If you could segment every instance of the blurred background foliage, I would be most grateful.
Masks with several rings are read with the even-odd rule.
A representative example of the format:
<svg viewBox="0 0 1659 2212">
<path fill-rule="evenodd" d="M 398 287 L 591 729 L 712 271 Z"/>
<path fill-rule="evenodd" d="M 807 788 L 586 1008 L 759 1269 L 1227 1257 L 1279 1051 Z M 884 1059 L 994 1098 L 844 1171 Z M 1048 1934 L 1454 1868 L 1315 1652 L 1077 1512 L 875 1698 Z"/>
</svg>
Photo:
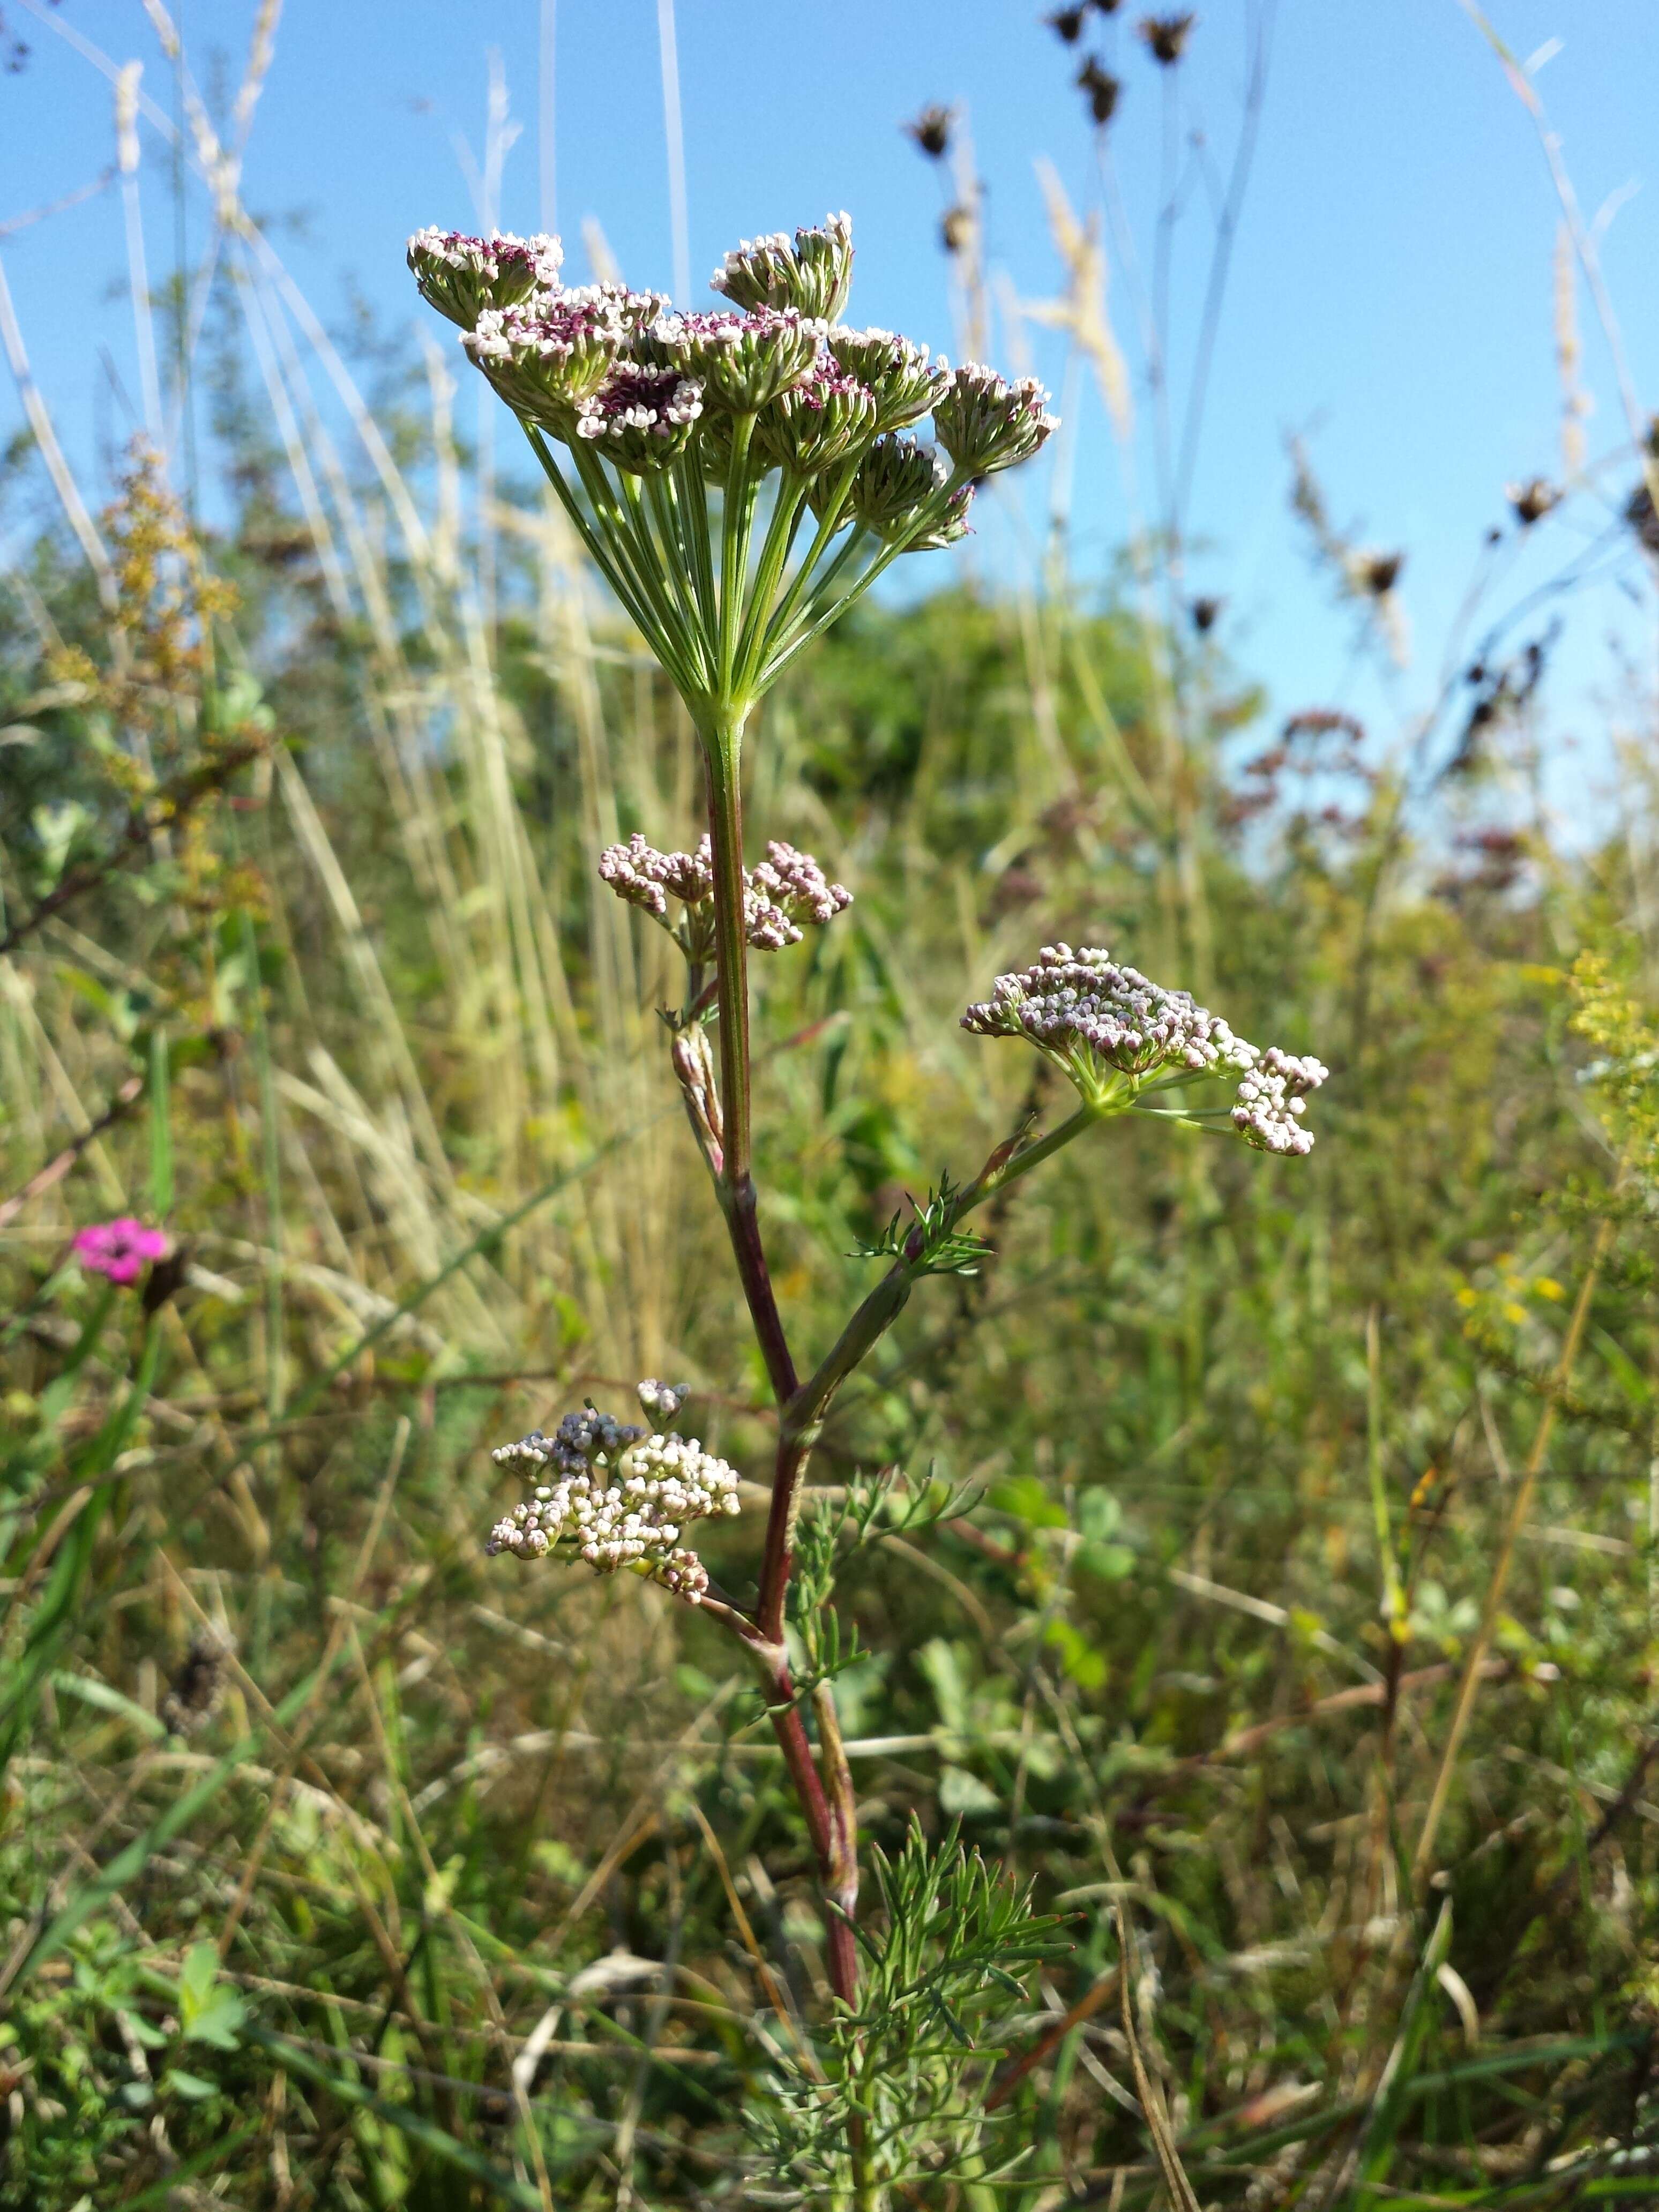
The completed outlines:
<svg viewBox="0 0 1659 2212">
<path fill-rule="evenodd" d="M 811 2201 L 764 2177 L 780 2023 L 822 2008 L 821 1934 L 808 1861 L 756 1697 L 722 1637 L 649 1586 L 483 1558 L 501 1492 L 489 1447 L 653 1372 L 694 1383 L 697 1432 L 747 1472 L 767 1463 L 766 1395 L 653 1011 L 675 990 L 665 945 L 597 883 L 597 849 L 638 828 L 662 844 L 696 836 L 696 751 L 665 684 L 588 580 L 559 514 L 507 477 L 476 507 L 447 368 L 362 342 L 359 438 L 336 446 L 234 263 L 208 321 L 216 519 L 199 522 L 138 448 L 94 532 L 101 566 L 54 524 L 0 581 L 0 2204 L 652 2205 Z M 876 1521 L 842 1559 L 836 1602 L 866 1649 L 835 1686 L 869 1837 L 890 1852 L 951 1822 L 1066 1926 L 981 2096 L 1016 2112 L 1029 2154 L 1015 2183 L 916 2185 L 917 2203 L 1145 2204 L 1158 2191 L 1113 1982 L 1123 1901 L 1143 1930 L 1131 2002 L 1182 2157 L 1206 2204 L 1633 2203 L 1651 2195 L 1659 1613 L 1653 699 L 1623 670 L 1617 830 L 1590 840 L 1545 810 L 1549 631 L 1491 665 L 1455 650 L 1434 705 L 1368 731 L 1322 699 L 1267 704 L 1151 540 L 1101 587 L 975 573 L 856 614 L 769 702 L 751 750 L 750 823 L 817 851 L 857 896 L 836 928 L 756 970 L 760 1181 L 775 1273 L 799 1339 L 822 1347 L 870 1277 L 858 1245 L 1052 1099 L 1028 1061 L 957 1030 L 961 1006 L 1044 942 L 1102 943 L 1334 1072 L 1305 1163 L 1118 1125 L 994 1208 L 981 1273 L 928 1284 L 840 1407 L 815 1463 L 818 1510 L 876 1470 L 963 1492 L 925 1534 Z M 1360 651 L 1394 653 L 1389 587 L 1328 532 L 1304 465 L 1294 489 Z M 135 1212 L 174 1245 L 140 1288 L 106 1287 L 70 1255 L 78 1225 Z M 759 1511 L 715 1540 L 723 1582 L 753 1580 Z M 38 486 L 38 448 L 8 456 L 8 496 Z"/>
</svg>

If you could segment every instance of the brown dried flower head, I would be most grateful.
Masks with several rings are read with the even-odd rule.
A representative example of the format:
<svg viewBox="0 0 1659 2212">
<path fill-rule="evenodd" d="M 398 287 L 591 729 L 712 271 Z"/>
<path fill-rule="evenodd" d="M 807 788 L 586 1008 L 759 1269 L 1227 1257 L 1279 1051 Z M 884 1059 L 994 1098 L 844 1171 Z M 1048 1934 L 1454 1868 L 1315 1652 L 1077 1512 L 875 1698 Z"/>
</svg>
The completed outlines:
<svg viewBox="0 0 1659 2212">
<path fill-rule="evenodd" d="M 1148 16 L 1136 27 L 1155 60 L 1162 66 L 1172 66 L 1180 61 L 1189 35 L 1196 22 L 1196 14 L 1186 12 L 1158 17 Z"/>
<path fill-rule="evenodd" d="M 933 160 L 942 160 L 950 149 L 953 114 L 947 106 L 928 104 L 916 117 L 902 126 L 924 155 Z"/>
<path fill-rule="evenodd" d="M 1121 81 L 1103 65 L 1097 58 L 1091 56 L 1085 62 L 1076 79 L 1077 85 L 1088 97 L 1092 119 L 1097 125 L 1103 127 L 1110 121 L 1116 110 L 1122 89 Z"/>
</svg>

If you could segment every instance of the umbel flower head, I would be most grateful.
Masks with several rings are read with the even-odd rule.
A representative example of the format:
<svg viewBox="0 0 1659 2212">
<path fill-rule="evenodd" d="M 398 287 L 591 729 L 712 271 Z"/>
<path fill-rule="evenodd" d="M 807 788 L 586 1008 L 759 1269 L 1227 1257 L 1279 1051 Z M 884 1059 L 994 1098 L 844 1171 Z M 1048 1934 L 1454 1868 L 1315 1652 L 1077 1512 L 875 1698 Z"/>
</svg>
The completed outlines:
<svg viewBox="0 0 1659 2212">
<path fill-rule="evenodd" d="M 406 258 L 422 295 L 438 312 L 465 330 L 473 329 L 482 311 L 514 305 L 556 283 L 562 251 L 557 238 L 541 234 L 526 240 L 508 233 L 483 239 L 427 227 L 409 240 Z"/>
<path fill-rule="evenodd" d="M 1047 392 L 1039 382 L 1028 377 L 1011 385 L 996 372 L 975 362 L 956 368 L 933 408 L 934 426 L 940 445 L 962 470 L 975 478 L 1013 466 L 1032 457 L 1059 423 L 1046 410 Z"/>
<path fill-rule="evenodd" d="M 743 308 L 793 309 L 809 318 L 830 321 L 840 316 L 850 294 L 853 255 L 850 216 L 843 213 L 828 215 L 821 226 L 797 229 L 793 242 L 782 233 L 744 241 L 726 256 L 710 278 L 711 288 Z"/>
<path fill-rule="evenodd" d="M 687 445 L 693 426 L 703 412 L 702 383 L 675 370 L 618 364 L 585 404 L 575 424 L 577 436 L 590 442 L 617 467 L 632 475 L 645 475 L 666 466 Z"/>
<path fill-rule="evenodd" d="M 862 451 L 876 435 L 879 416 L 876 396 L 856 377 L 838 373 L 832 359 L 826 357 L 812 374 L 781 394 L 757 419 L 756 441 L 766 458 L 799 477 L 817 477 Z"/>
<path fill-rule="evenodd" d="M 1043 948 L 1031 969 L 997 978 L 990 1000 L 969 1006 L 961 1025 L 979 1035 L 1024 1038 L 1064 1071 L 1087 1102 L 1103 1110 L 1128 1110 L 1151 1091 L 1169 1091 L 1205 1077 L 1238 1077 L 1236 1101 L 1229 1109 L 1176 1109 L 1174 1118 L 1197 1122 L 1222 1120 L 1259 1150 L 1305 1156 L 1314 1139 L 1302 1124 L 1305 1096 L 1322 1085 L 1329 1073 L 1316 1059 L 1291 1056 L 1275 1047 L 1261 1052 L 1183 991 L 1165 989 L 1097 947 L 1074 951 L 1064 943 Z"/>
<path fill-rule="evenodd" d="M 494 1451 L 495 1463 L 526 1469 L 532 1492 L 493 1527 L 485 1549 L 492 1555 L 506 1551 L 525 1559 L 543 1557 L 562 1547 L 600 1574 L 627 1570 L 657 1582 L 695 1605 L 709 1588 L 708 1573 L 696 1553 L 678 1541 L 685 1526 L 699 1519 L 738 1512 L 737 1472 L 694 1439 L 652 1432 L 590 1407 L 564 1417 L 550 1437 L 539 1431 Z M 637 1387 L 643 1409 L 665 1421 L 678 1413 L 689 1389 L 648 1379 Z"/>
<path fill-rule="evenodd" d="M 713 956 L 714 936 L 712 840 L 705 835 L 694 852 L 663 853 L 650 846 L 642 835 L 635 832 L 626 845 L 613 845 L 601 855 L 598 872 L 620 898 L 652 916 L 677 939 L 692 964 L 705 964 Z M 744 873 L 744 933 L 749 945 L 758 951 L 777 951 L 802 940 L 804 926 L 823 926 L 852 904 L 852 894 L 842 884 L 829 881 L 817 860 L 781 840 L 768 844 L 766 860 Z M 686 909 L 677 923 L 667 917 L 671 896 Z"/>
<path fill-rule="evenodd" d="M 754 705 L 800 650 L 904 552 L 951 544 L 964 534 L 973 489 L 984 477 L 1032 457 L 1056 426 L 1042 386 L 972 364 L 957 370 L 898 333 L 844 324 L 854 253 L 849 218 L 836 214 L 818 226 L 743 242 L 715 271 L 716 310 L 672 312 L 664 296 L 615 284 L 562 286 L 557 241 L 422 231 L 410 242 L 409 257 L 424 297 L 461 326 L 467 355 L 519 418 L 574 530 L 686 703 L 703 743 L 732 743 Z M 942 453 L 915 441 L 884 443 L 931 414 Z"/>
</svg>

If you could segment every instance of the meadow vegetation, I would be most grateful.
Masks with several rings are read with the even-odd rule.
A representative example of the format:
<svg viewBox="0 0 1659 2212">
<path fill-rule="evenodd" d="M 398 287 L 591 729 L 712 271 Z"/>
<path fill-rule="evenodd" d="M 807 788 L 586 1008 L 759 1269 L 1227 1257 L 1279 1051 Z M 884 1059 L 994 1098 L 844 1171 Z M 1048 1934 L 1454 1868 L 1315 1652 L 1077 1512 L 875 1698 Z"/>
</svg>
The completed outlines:
<svg viewBox="0 0 1659 2212">
<path fill-rule="evenodd" d="M 1653 1292 L 1659 1170 L 1659 891 L 1650 697 L 1629 688 L 1614 830 L 1565 835 L 1543 802 L 1550 617 L 1482 612 L 1448 643 L 1444 684 L 1381 728 L 1319 699 L 1265 701 L 1152 526 L 1099 586 L 1048 562 L 1040 590 L 930 556 L 949 581 L 854 609 L 765 700 L 748 746 L 750 823 L 820 854 L 855 903 L 752 976 L 757 1163 L 772 1273 L 793 1333 L 823 1347 L 875 1277 L 868 1253 L 941 1176 L 1067 1105 L 1044 1063 L 962 1031 L 961 1008 L 1047 943 L 1100 944 L 1330 1068 L 1310 1158 L 1285 1160 L 1123 1119 L 983 1209 L 976 1269 L 925 1283 L 837 1404 L 811 1462 L 793 1648 L 832 1692 L 870 1862 L 862 2014 L 832 2003 L 824 1903 L 761 1692 L 730 1638 L 650 1582 L 484 1556 L 505 1493 L 491 1448 L 653 1375 L 691 1383 L 700 1436 L 749 1480 L 703 1554 L 727 1591 L 753 1592 L 777 1425 L 656 1012 L 680 994 L 672 946 L 599 880 L 599 852 L 629 835 L 695 846 L 704 804 L 689 718 L 542 488 L 458 432 L 459 355 L 332 348 L 247 222 L 203 295 L 196 391 L 207 493 L 136 444 L 100 514 L 50 517 L 39 425 L 5 459 L 9 511 L 43 516 L 0 590 L 0 2197 L 11 2208 L 848 2205 L 826 2081 L 875 2128 L 902 2083 L 911 2166 L 885 2201 L 946 2207 L 1635 2204 L 1655 2191 L 1655 1919 L 1659 1903 L 1659 1340 Z M 1340 538 L 1305 459 L 1289 483 L 1357 652 L 1389 659 L 1397 567 Z M 1595 484 L 1651 617 L 1651 454 L 1632 441 Z M 77 1230 L 131 1216 L 167 1242 L 125 1282 L 76 1255 Z M 1500 502 L 1507 538 L 1555 524 Z"/>
</svg>

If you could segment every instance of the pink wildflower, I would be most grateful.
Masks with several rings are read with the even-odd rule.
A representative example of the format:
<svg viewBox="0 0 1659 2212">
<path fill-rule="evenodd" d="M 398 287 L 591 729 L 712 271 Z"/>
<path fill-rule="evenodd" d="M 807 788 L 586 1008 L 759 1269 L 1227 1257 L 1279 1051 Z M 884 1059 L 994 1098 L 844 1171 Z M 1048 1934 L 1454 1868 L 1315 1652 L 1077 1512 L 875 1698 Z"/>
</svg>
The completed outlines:
<svg viewBox="0 0 1659 2212">
<path fill-rule="evenodd" d="M 113 1284 L 128 1285 L 136 1281 L 147 1264 L 164 1257 L 170 1248 L 165 1233 L 128 1216 L 86 1227 L 75 1235 L 71 1248 L 87 1270 L 104 1275 Z"/>
</svg>

